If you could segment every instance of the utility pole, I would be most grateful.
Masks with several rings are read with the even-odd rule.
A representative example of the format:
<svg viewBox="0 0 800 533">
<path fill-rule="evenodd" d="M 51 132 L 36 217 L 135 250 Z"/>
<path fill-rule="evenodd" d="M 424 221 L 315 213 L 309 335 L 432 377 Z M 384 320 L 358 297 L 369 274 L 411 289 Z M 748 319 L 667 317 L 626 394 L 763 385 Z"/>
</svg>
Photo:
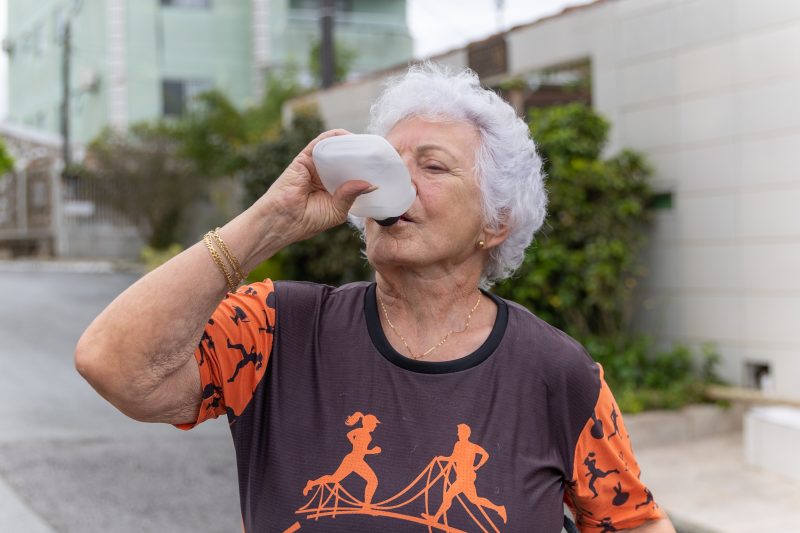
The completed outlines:
<svg viewBox="0 0 800 533">
<path fill-rule="evenodd" d="M 499 32 L 503 30 L 504 21 L 503 18 L 504 4 L 504 0 L 495 0 L 496 10 L 496 15 L 497 31 Z"/>
<path fill-rule="evenodd" d="M 64 23 L 62 49 L 62 103 L 61 108 L 62 122 L 61 126 L 63 143 L 62 152 L 64 168 L 68 172 L 72 162 L 70 142 L 70 78 L 71 56 L 71 23 L 68 18 Z"/>
<path fill-rule="evenodd" d="M 321 64 L 321 74 L 322 88 L 327 88 L 333 85 L 335 78 L 335 59 L 333 34 L 334 30 L 334 0 L 321 0 L 320 5 L 321 37 L 320 56 Z"/>
</svg>

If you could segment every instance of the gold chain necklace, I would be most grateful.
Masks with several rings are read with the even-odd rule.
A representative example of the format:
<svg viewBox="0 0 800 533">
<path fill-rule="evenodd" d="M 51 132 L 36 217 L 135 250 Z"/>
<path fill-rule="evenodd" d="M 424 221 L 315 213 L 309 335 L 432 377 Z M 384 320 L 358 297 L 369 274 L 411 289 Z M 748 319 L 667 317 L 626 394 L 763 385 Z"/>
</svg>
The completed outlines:
<svg viewBox="0 0 800 533">
<path fill-rule="evenodd" d="M 387 322 L 393 331 L 401 340 L 412 359 L 417 360 L 425 357 L 445 343 L 453 333 L 460 333 L 466 331 L 470 325 L 471 317 L 479 305 L 481 300 L 481 295 L 479 290 L 478 300 L 471 310 L 468 315 L 463 329 L 457 332 L 451 329 L 439 342 L 420 355 L 414 355 L 414 354 L 408 345 L 405 339 L 396 329 L 389 318 L 387 310 L 379 293 L 378 298 L 384 313 Z"/>
</svg>

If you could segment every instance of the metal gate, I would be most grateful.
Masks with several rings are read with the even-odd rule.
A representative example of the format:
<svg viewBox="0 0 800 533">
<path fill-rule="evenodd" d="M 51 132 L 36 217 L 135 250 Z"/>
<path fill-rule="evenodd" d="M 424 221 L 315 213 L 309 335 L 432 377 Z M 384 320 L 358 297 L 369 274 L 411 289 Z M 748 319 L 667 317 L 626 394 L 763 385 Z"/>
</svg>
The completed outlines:
<svg viewBox="0 0 800 533">
<path fill-rule="evenodd" d="M 55 253 L 55 244 L 58 228 L 58 217 L 60 194 L 59 178 L 53 160 L 44 158 L 30 162 L 25 168 L 0 176 L 0 246 L 14 250 L 36 251 L 49 254 Z"/>
<path fill-rule="evenodd" d="M 136 259 L 143 243 L 136 230 L 122 215 L 115 211 L 100 197 L 101 193 L 98 187 L 89 180 L 81 178 L 69 178 L 65 181 L 61 178 L 60 164 L 50 157 L 28 161 L 26 167 L 0 177 L 0 253 L 15 255 L 26 255 L 35 254 L 67 258 Z"/>
</svg>

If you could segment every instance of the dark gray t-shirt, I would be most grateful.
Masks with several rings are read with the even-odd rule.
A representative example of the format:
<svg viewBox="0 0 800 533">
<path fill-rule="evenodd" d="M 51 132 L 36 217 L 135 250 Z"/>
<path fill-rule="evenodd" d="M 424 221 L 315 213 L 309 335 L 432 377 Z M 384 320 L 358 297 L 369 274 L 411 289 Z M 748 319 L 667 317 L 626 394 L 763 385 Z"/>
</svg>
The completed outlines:
<svg viewBox="0 0 800 533">
<path fill-rule="evenodd" d="M 577 342 L 524 309 L 487 292 L 498 307 L 496 322 L 487 340 L 473 353 L 454 361 L 433 363 L 408 359 L 395 351 L 386 338 L 379 320 L 374 283 L 354 283 L 337 288 L 309 283 L 268 281 L 241 288 L 222 302 L 209 323 L 196 353 L 204 388 L 199 421 L 227 412 L 237 456 L 244 531 L 405 532 L 444 531 L 560 532 L 566 491 L 584 531 L 613 531 L 661 516 L 649 492 L 638 480 L 638 470 L 611 394 L 607 410 L 599 405 L 605 388 L 600 369 Z"/>
</svg>

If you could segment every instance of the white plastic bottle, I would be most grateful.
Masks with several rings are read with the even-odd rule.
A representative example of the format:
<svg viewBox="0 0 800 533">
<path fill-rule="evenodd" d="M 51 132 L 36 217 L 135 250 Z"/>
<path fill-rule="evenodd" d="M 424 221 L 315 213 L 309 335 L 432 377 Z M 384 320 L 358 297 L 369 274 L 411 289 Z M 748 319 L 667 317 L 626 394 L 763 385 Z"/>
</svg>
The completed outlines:
<svg viewBox="0 0 800 533">
<path fill-rule="evenodd" d="M 375 219 L 380 224 L 386 226 L 393 224 L 412 204 L 416 195 L 407 167 L 398 153 L 384 138 L 376 135 L 352 134 L 331 137 L 324 139 L 315 145 L 312 154 L 315 166 L 323 184 L 332 195 L 340 185 L 349 180 L 364 180 L 378 187 L 376 191 L 360 196 L 353 204 L 350 211 L 353 215 Z"/>
</svg>

